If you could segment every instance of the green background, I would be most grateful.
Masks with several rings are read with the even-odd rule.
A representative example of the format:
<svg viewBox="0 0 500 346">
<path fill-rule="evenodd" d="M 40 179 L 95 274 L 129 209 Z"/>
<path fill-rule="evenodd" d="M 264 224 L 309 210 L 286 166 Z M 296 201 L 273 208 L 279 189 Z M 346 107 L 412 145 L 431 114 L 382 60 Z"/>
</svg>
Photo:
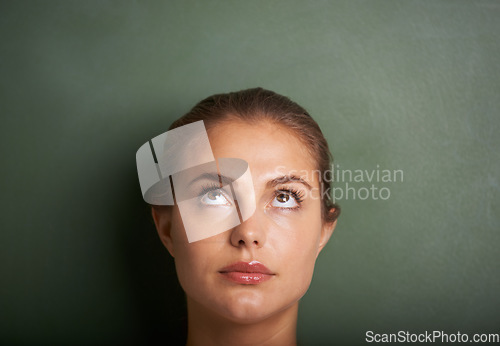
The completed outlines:
<svg viewBox="0 0 500 346">
<path fill-rule="evenodd" d="M 301 344 L 364 344 L 367 329 L 381 334 L 400 331 L 500 332 L 500 230 L 499 183 L 500 161 L 500 1 L 417 1 L 1 1 L 0 6 L 1 226 L 0 239 L 0 343 L 34 344 L 149 343 L 159 338 L 168 343 L 176 339 L 183 323 L 184 299 L 169 255 L 161 245 L 140 192 L 135 164 L 135 151 L 149 139 L 165 131 L 172 121 L 208 95 L 259 86 L 287 95 L 307 109 L 323 128 L 337 162 L 344 169 L 403 169 L 404 182 L 375 184 L 390 189 L 389 200 L 358 199 L 338 200 L 343 209 L 336 231 L 317 263 L 314 280 L 300 307 L 298 335 Z M 351 183 L 357 190 L 372 183 Z"/>
</svg>

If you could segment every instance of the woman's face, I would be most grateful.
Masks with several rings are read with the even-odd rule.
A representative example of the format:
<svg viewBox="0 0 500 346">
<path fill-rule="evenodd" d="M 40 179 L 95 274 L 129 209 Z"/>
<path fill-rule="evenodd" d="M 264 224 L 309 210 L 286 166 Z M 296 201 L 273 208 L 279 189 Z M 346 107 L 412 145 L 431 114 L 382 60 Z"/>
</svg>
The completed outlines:
<svg viewBox="0 0 500 346">
<path fill-rule="evenodd" d="M 178 208 L 172 208 L 170 213 L 152 211 L 160 236 L 175 261 L 179 281 L 190 301 L 233 321 L 242 322 L 256 322 L 291 307 L 304 295 L 310 285 L 316 258 L 328 240 L 335 225 L 322 223 L 318 176 L 314 174 L 316 163 L 302 143 L 288 130 L 280 126 L 266 122 L 251 125 L 240 121 L 230 121 L 218 125 L 209 132 L 209 139 L 215 158 L 239 158 L 248 162 L 254 186 L 256 207 L 255 212 L 248 220 L 225 232 L 196 242 L 188 243 Z M 200 203 L 207 204 L 211 208 L 225 208 L 231 199 L 215 190 L 200 196 Z M 264 267 L 254 264 L 261 263 Z"/>
</svg>

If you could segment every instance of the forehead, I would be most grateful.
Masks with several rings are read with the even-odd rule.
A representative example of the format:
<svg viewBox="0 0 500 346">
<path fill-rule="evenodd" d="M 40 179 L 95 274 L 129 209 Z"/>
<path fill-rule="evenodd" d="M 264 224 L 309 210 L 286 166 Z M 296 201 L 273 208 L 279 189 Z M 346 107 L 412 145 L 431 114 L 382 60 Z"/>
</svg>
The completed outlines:
<svg viewBox="0 0 500 346">
<path fill-rule="evenodd" d="M 239 120 L 230 120 L 218 124 L 208 130 L 208 135 L 215 158 L 239 158 L 248 162 L 253 178 L 272 179 L 279 175 L 292 174 L 300 176 L 307 175 L 309 183 L 314 183 L 315 178 L 313 172 L 316 168 L 316 162 L 310 153 L 306 145 L 301 141 L 296 133 L 284 126 L 267 121 L 261 121 L 254 123 L 249 123 Z"/>
</svg>

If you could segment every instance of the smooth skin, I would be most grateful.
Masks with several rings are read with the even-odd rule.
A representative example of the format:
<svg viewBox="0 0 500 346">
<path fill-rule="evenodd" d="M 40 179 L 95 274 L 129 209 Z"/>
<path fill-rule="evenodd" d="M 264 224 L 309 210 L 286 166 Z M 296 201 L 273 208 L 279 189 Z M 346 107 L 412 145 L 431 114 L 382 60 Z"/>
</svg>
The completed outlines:
<svg viewBox="0 0 500 346">
<path fill-rule="evenodd" d="M 337 223 L 325 223 L 321 216 L 321 201 L 318 197 L 319 183 L 315 174 L 316 162 L 302 142 L 288 128 L 265 121 L 249 124 L 236 119 L 220 123 L 209 132 L 209 138 L 215 158 L 241 158 L 249 163 L 255 191 L 256 211 L 248 220 L 225 232 L 196 242 L 188 243 L 178 208 L 174 207 L 166 210 L 153 208 L 152 213 L 161 240 L 175 260 L 178 278 L 187 296 L 188 318 L 188 334 L 187 345 L 296 345 L 296 328 L 299 299 L 305 294 L 311 282 L 316 258 L 328 241 Z M 272 271 L 274 275 L 270 280 L 254 285 L 239 284 L 228 280 L 219 272 L 223 267 L 239 261 L 259 261 Z M 300 177 L 304 182 L 294 180 L 277 184 L 275 179 L 280 178 L 286 180 L 287 172 L 308 172 Z M 202 202 L 224 200 L 224 196 L 213 195 L 200 197 Z"/>
</svg>

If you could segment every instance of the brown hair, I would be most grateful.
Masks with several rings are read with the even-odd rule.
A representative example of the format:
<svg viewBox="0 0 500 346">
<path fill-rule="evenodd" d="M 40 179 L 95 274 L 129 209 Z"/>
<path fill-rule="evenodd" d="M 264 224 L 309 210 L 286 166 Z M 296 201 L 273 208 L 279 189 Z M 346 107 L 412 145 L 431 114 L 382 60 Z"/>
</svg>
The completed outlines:
<svg viewBox="0 0 500 346">
<path fill-rule="evenodd" d="M 253 88 L 234 92 L 213 95 L 204 99 L 197 104 L 186 114 L 177 120 L 170 126 L 169 130 L 183 126 L 200 120 L 204 121 L 205 126 L 208 130 L 219 123 L 233 119 L 237 119 L 252 123 L 265 120 L 284 126 L 296 134 L 305 145 L 317 164 L 317 170 L 321 173 L 319 178 L 321 190 L 323 220 L 328 223 L 336 220 L 340 213 L 340 207 L 333 203 L 330 193 L 332 180 L 330 166 L 334 159 L 329 150 L 327 141 L 318 125 L 305 109 L 286 97 L 262 88 Z"/>
</svg>

